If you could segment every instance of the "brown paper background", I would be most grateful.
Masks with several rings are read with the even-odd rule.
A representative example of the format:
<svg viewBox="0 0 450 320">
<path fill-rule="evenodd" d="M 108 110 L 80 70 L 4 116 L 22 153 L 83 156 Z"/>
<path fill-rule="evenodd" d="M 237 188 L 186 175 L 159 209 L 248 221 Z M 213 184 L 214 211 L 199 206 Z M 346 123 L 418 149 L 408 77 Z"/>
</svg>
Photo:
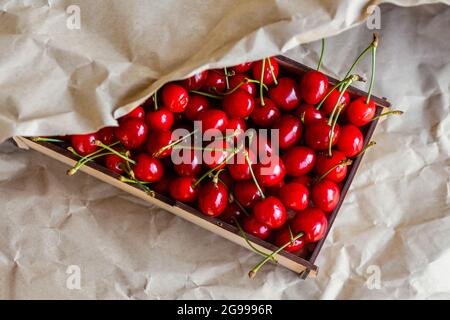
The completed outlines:
<svg viewBox="0 0 450 320">
<path fill-rule="evenodd" d="M 403 117 L 386 120 L 374 134 L 378 144 L 366 157 L 334 226 L 317 262 L 321 269 L 317 280 L 300 281 L 294 273 L 279 267 L 269 266 L 253 281 L 246 277 L 247 270 L 259 259 L 250 252 L 83 174 L 67 179 L 64 166 L 37 153 L 18 149 L 10 143 L 0 145 L 0 298 L 134 298 L 138 299 L 197 298 L 270 298 L 274 299 L 351 298 L 450 298 L 449 257 L 450 205 L 450 73 L 449 8 L 443 4 L 407 8 L 384 5 L 382 11 L 382 44 L 379 51 L 378 77 L 375 94 L 389 97 L 395 106 L 407 111 Z M 279 51 L 290 39 L 294 21 L 275 23 L 276 28 L 266 27 L 224 54 L 209 47 L 171 50 L 173 54 L 158 56 L 155 52 L 170 48 L 166 35 L 160 37 L 161 43 L 149 52 L 104 39 L 116 33 L 141 35 L 140 23 L 123 23 L 113 31 L 105 13 L 93 11 L 89 13 L 92 19 L 106 27 L 102 32 L 83 18 L 92 32 L 86 41 L 96 42 L 96 47 L 86 48 L 75 35 L 71 42 L 65 29 L 58 28 L 62 13 L 50 14 L 36 4 L 37 16 L 25 21 L 24 11 L 0 13 L 0 134 L 3 139 L 11 135 L 57 130 L 86 130 L 113 121 L 110 112 L 143 88 L 142 84 L 160 76 L 175 77 L 181 61 L 202 49 L 204 53 L 219 52 L 220 62 L 209 61 L 207 67 L 240 60 L 241 55 L 258 57 Z M 372 31 L 361 25 L 329 40 L 323 70 L 333 76 L 342 76 L 353 58 L 370 40 Z M 359 19 L 349 1 L 341 1 L 338 9 L 311 9 L 311 14 L 323 18 L 293 27 L 305 34 L 304 41 L 322 37 L 321 32 L 333 34 L 356 23 Z M 320 44 L 313 43 L 289 51 L 287 55 L 308 65 L 316 65 Z M 79 265 L 81 272 L 81 290 L 69 290 L 66 286 L 68 265 Z M 381 269 L 381 288 L 371 290 L 367 285 L 372 265 Z M 155 70 L 141 73 L 126 60 L 132 60 L 139 66 L 152 57 Z M 98 48 L 109 49 L 109 55 L 92 59 Z M 371 71 L 367 61 L 357 70 L 365 76 Z M 129 12 L 144 18 L 145 14 L 129 4 Z M 108 13 L 110 19 L 121 10 L 113 5 Z M 68 76 L 74 81 L 69 92 L 65 92 Z M 43 52 L 59 58 L 58 65 Z M 179 27 L 174 19 L 166 29 Z M 3 10 L 14 2 L 2 1 Z M 103 82 L 93 89 L 91 80 Z M 151 18 L 143 22 L 150 31 Z M 215 17 L 225 25 L 228 19 Z M 332 6 L 335 1 L 322 1 Z M 236 30 L 225 33 L 232 37 Z M 301 12 L 308 12 L 306 3 Z M 26 87 L 22 76 L 29 80 Z M 45 20 L 46 26 L 38 27 Z"/>
</svg>

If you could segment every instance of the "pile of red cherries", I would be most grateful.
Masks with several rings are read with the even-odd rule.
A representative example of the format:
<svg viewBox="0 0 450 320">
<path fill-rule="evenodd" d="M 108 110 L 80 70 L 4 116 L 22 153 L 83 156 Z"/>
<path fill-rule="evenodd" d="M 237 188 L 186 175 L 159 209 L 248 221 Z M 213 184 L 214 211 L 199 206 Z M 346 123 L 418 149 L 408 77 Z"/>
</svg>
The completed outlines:
<svg viewBox="0 0 450 320">
<path fill-rule="evenodd" d="M 350 74 L 355 64 L 344 79 L 333 86 L 320 70 L 322 56 L 318 68 L 300 76 L 292 74 L 282 68 L 276 58 L 270 57 L 259 61 L 245 63 L 228 68 L 202 71 L 185 80 L 167 83 L 147 101 L 119 120 L 119 127 L 108 127 L 94 133 L 70 136 L 71 151 L 81 159 L 68 173 L 72 174 L 86 162 L 96 160 L 121 176 L 122 181 L 141 185 L 151 192 L 155 192 L 196 207 L 203 214 L 238 226 L 244 237 L 248 234 L 270 241 L 282 250 L 303 254 L 326 235 L 329 216 L 339 203 L 342 186 L 354 158 L 362 154 L 367 147 L 361 128 L 375 119 L 376 106 L 371 97 L 374 74 L 374 64 L 368 97 L 353 97 L 346 91 L 351 82 L 363 80 L 359 76 Z M 226 139 L 205 143 L 200 150 L 212 152 L 214 161 L 204 164 L 194 148 L 184 147 L 183 152 L 191 153 L 191 161 L 174 165 L 170 156 L 183 140 L 194 134 L 193 121 L 200 121 L 203 131 L 210 129 L 234 133 Z M 250 129 L 278 129 L 278 150 L 272 150 L 272 141 L 267 137 L 263 142 L 258 135 L 253 137 L 270 157 L 270 162 L 260 163 L 254 153 L 242 142 L 239 148 L 227 148 L 231 138 L 235 143 L 242 133 Z M 173 137 L 173 130 L 183 128 L 191 134 L 179 139 Z M 372 49 L 374 62 L 377 37 L 365 51 Z M 230 162 L 240 154 L 244 156 L 244 163 Z M 266 255 L 265 262 L 273 257 Z"/>
</svg>

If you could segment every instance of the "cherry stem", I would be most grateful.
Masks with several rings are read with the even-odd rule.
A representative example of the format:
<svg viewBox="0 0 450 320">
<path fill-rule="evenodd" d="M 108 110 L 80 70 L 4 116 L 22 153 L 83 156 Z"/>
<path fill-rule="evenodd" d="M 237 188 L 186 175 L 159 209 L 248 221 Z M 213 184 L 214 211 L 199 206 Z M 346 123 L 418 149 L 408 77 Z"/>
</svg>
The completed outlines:
<svg viewBox="0 0 450 320">
<path fill-rule="evenodd" d="M 96 159 L 113 153 L 109 152 L 104 152 L 106 153 L 101 153 L 93 155 L 90 157 L 81 159 L 81 160 L 77 162 L 75 166 L 67 171 L 67 175 L 69 176 L 73 176 L 79 169 L 87 163 Z"/>
<path fill-rule="evenodd" d="M 193 135 L 198 132 L 198 129 L 197 129 L 193 131 L 185 136 L 184 136 L 177 140 L 163 147 L 156 152 L 151 156 L 156 157 L 158 157 L 159 156 L 168 149 L 169 149 L 180 143 L 189 137 Z"/>
<path fill-rule="evenodd" d="M 244 154 L 244 155 L 251 174 L 253 180 L 258 190 L 261 195 L 262 199 L 264 199 L 266 198 L 257 180 L 252 167 L 251 162 L 249 158 L 248 152 L 246 150 Z"/>
<path fill-rule="evenodd" d="M 348 166 L 352 164 L 354 162 L 350 159 L 345 159 L 347 160 L 343 160 L 339 163 L 335 165 L 327 171 L 321 176 L 317 179 L 317 182 L 321 182 L 329 174 L 338 167 L 343 166 Z"/>
<path fill-rule="evenodd" d="M 230 198 L 243 212 L 246 216 L 247 216 L 251 215 L 249 213 L 237 199 L 236 199 L 234 194 L 232 190 L 227 186 L 223 180 L 219 178 L 219 174 L 225 170 L 225 169 L 218 171 L 214 178 L 224 186 L 229 194 Z"/>
<path fill-rule="evenodd" d="M 156 90 L 154 94 L 154 110 L 155 112 L 159 110 L 158 101 L 157 94 L 158 96 L 158 90 Z"/>
<path fill-rule="evenodd" d="M 268 257 L 269 255 L 262 251 L 256 248 L 249 240 L 245 232 L 238 221 L 234 216 L 233 219 L 234 220 L 236 225 L 238 228 L 241 235 L 252 250 L 254 250 L 256 253 L 261 255 L 265 257 Z M 275 260 L 274 256 L 269 259 Z"/>
<path fill-rule="evenodd" d="M 65 142 L 63 140 L 52 138 L 37 137 L 30 139 L 34 142 L 48 142 L 61 143 Z"/>
<path fill-rule="evenodd" d="M 239 88 L 248 83 L 253 83 L 260 84 L 260 82 L 259 81 L 247 78 L 245 78 L 244 81 L 240 82 L 237 86 L 223 94 L 225 97 L 225 95 L 229 95 L 237 91 Z M 268 88 L 264 83 L 263 85 L 264 89 L 267 90 L 268 90 Z"/>
<path fill-rule="evenodd" d="M 345 105 L 346 104 L 343 104 L 339 106 L 339 107 L 334 120 L 332 124 L 331 123 L 331 128 L 329 136 L 328 155 L 330 157 L 332 157 L 332 147 L 334 134 L 334 130 L 337 123 L 339 117 Z M 334 111 L 333 109 L 333 115 L 334 113 L 335 109 Z"/>
<path fill-rule="evenodd" d="M 275 87 L 276 86 L 278 85 L 278 81 L 273 70 L 272 64 L 271 63 L 270 58 L 267 58 L 268 66 L 269 64 L 269 69 L 273 79 Z"/>
<path fill-rule="evenodd" d="M 325 38 L 324 38 L 320 41 L 322 42 L 322 46 L 321 53 L 317 69 L 317 71 L 320 71 L 322 65 L 325 49 Z"/>
<path fill-rule="evenodd" d="M 289 222 L 287 225 L 290 236 L 291 241 L 294 241 L 294 236 L 291 228 Z"/>
<path fill-rule="evenodd" d="M 400 110 L 393 110 L 388 112 L 382 113 L 379 115 L 371 119 L 373 120 L 370 121 L 373 121 L 385 116 L 392 115 L 400 115 L 404 114 L 404 112 Z"/>
<path fill-rule="evenodd" d="M 79 162 L 80 161 L 89 158 L 104 151 L 104 148 L 102 148 L 88 155 L 84 156 L 81 155 L 76 152 L 73 148 L 74 147 L 69 147 L 66 149 L 76 156 L 80 158 Z M 113 143 L 108 147 L 112 147 L 119 144 L 120 142 L 118 141 Z"/>
<path fill-rule="evenodd" d="M 149 183 L 141 181 L 134 179 L 130 179 L 123 176 L 122 175 L 119 179 L 121 182 L 133 184 L 137 184 L 141 186 L 146 192 L 149 195 L 153 197 L 155 196 L 155 192 L 148 187 L 147 184 L 149 184 Z"/>
<path fill-rule="evenodd" d="M 261 267 L 276 256 L 278 254 L 295 241 L 304 236 L 304 232 L 300 232 L 300 233 L 296 235 L 293 239 L 274 251 L 263 260 L 251 269 L 248 275 L 249 275 L 250 278 L 254 278 Z"/>
<path fill-rule="evenodd" d="M 262 67 L 260 81 L 260 102 L 261 106 L 265 106 L 263 87 L 264 81 L 264 77 L 265 67 L 266 59 L 263 59 L 262 62 Z"/>
<path fill-rule="evenodd" d="M 126 170 L 128 174 L 129 174 L 132 179 L 135 179 L 135 175 L 134 172 L 131 167 L 129 162 L 127 161 L 125 161 L 126 165 Z M 128 151 L 126 151 L 125 155 L 128 157 L 132 156 L 131 155 L 131 153 L 128 149 Z"/>
<path fill-rule="evenodd" d="M 333 86 L 323 98 L 317 106 L 316 109 L 319 111 L 325 101 L 333 91 L 337 89 L 337 88 L 343 84 L 348 82 L 354 76 L 348 76 L 350 77 L 346 77 L 344 80 L 340 81 Z"/>
<path fill-rule="evenodd" d="M 211 151 L 209 152 L 222 151 L 233 152 L 234 150 L 235 149 L 217 148 L 202 147 L 190 146 L 181 146 L 177 145 L 172 147 L 173 150 L 185 150 L 204 151 Z"/>
<path fill-rule="evenodd" d="M 376 142 L 374 141 L 372 141 L 368 143 L 367 146 L 366 146 L 354 157 L 356 158 L 360 156 L 365 153 L 368 149 L 376 145 Z"/>
<path fill-rule="evenodd" d="M 133 163 L 131 164 L 136 164 L 136 162 L 128 157 L 122 154 L 109 146 L 102 143 L 101 141 L 97 140 L 95 141 L 95 145 L 96 145 L 111 152 L 128 162 Z"/>
<path fill-rule="evenodd" d="M 372 73 L 369 88 L 367 97 L 366 102 L 366 104 L 369 104 L 373 89 L 374 85 L 375 76 L 376 68 L 376 54 L 377 48 L 378 47 L 374 46 L 372 48 Z"/>
<path fill-rule="evenodd" d="M 226 87 L 228 91 L 230 88 L 229 77 L 228 72 L 226 67 L 224 67 L 224 71 L 226 83 Z"/>
<path fill-rule="evenodd" d="M 226 159 L 215 167 L 209 170 L 204 174 L 194 183 L 193 188 L 196 188 L 204 179 L 208 177 L 214 172 L 217 170 L 221 169 L 222 166 L 223 168 L 224 163 L 226 163 L 231 160 L 238 151 L 238 149 L 235 149 L 233 153 L 229 155 Z"/>
<path fill-rule="evenodd" d="M 71 152 L 71 153 L 77 157 L 81 158 L 85 158 L 79 154 L 75 151 L 73 147 L 67 147 L 67 150 Z"/>
<path fill-rule="evenodd" d="M 222 96 L 216 95 L 209 93 L 196 90 L 190 90 L 190 92 L 196 94 L 200 95 L 214 99 L 222 100 L 223 98 Z"/>
</svg>

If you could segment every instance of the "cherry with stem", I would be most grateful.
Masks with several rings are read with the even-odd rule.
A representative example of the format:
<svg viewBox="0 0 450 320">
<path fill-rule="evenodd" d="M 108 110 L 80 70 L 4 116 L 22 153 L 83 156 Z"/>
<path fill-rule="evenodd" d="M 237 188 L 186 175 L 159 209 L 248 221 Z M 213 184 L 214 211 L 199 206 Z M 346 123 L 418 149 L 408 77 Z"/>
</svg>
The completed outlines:
<svg viewBox="0 0 450 320">
<path fill-rule="evenodd" d="M 249 240 L 245 232 L 242 228 L 242 227 L 236 218 L 233 218 L 233 219 L 235 223 L 238 228 L 240 234 L 244 239 L 251 249 L 258 254 L 259 254 L 267 258 L 269 255 L 262 251 L 256 248 Z M 275 257 L 273 255 L 269 260 L 271 259 L 275 261 Z"/>
<path fill-rule="evenodd" d="M 128 157 L 119 152 L 111 147 L 102 143 L 101 141 L 97 140 L 95 141 L 95 145 L 96 145 L 111 152 L 112 153 L 120 157 L 126 161 L 132 163 L 132 164 L 136 164 L 136 162 Z"/>
<path fill-rule="evenodd" d="M 266 58 L 265 60 L 267 60 L 269 67 L 270 72 L 272 76 L 274 83 L 275 87 L 276 86 L 278 85 L 278 81 L 273 70 L 272 64 L 271 63 L 270 58 Z M 263 75 L 264 73 L 264 67 L 263 69 Z"/>
<path fill-rule="evenodd" d="M 260 102 L 261 106 L 265 106 L 263 87 L 264 81 L 264 75 L 265 69 L 266 59 L 263 59 L 262 64 L 261 70 L 260 85 Z"/>
<path fill-rule="evenodd" d="M 335 165 L 328 170 L 321 176 L 318 179 L 317 177 L 316 183 L 320 182 L 321 181 L 327 177 L 328 175 L 329 174 L 338 167 L 341 166 L 348 166 L 352 164 L 354 162 L 350 159 L 346 159 Z"/>
</svg>

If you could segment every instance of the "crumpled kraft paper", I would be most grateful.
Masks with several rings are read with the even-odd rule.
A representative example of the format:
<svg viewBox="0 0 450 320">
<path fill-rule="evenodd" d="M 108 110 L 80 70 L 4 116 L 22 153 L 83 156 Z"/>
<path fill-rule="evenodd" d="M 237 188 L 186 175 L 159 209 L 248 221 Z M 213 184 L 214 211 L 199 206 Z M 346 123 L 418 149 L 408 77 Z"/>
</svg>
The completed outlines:
<svg viewBox="0 0 450 320">
<path fill-rule="evenodd" d="M 115 120 L 143 101 L 165 82 L 182 78 L 198 70 L 236 64 L 282 53 L 299 45 L 339 33 L 359 23 L 369 16 L 369 6 L 387 1 L 373 0 L 345 0 L 341 1 L 325 0 L 282 1 L 268 0 L 168 0 L 100 1 L 40 0 L 26 1 L 0 0 L 0 141 L 15 135 L 47 135 L 91 132 L 104 126 L 117 124 Z M 439 1 L 395 0 L 396 4 L 411 5 Z"/>
<path fill-rule="evenodd" d="M 35 152 L 20 150 L 10 143 L 0 145 L 0 298 L 131 298 L 135 299 L 206 298 L 330 299 L 335 298 L 450 298 L 449 256 L 450 206 L 450 96 L 449 25 L 450 8 L 444 5 L 431 5 L 408 8 L 383 5 L 381 13 L 381 42 L 378 59 L 378 77 L 375 89 L 377 95 L 389 97 L 394 106 L 407 112 L 402 117 L 389 119 L 380 125 L 373 138 L 379 143 L 366 156 L 333 228 L 317 261 L 320 271 L 317 279 L 302 281 L 293 272 L 269 264 L 253 281 L 247 278 L 247 270 L 260 259 L 256 255 L 227 241 L 84 174 L 69 178 L 65 176 L 66 166 Z M 34 53 L 28 58 L 23 50 L 16 51 L 17 61 L 0 50 L 1 116 L 2 138 L 26 129 L 29 134 L 51 129 L 45 123 L 65 130 L 68 119 L 81 130 L 97 125 L 82 117 L 84 110 L 74 96 L 58 94 L 60 87 L 34 95 L 37 82 L 46 88 L 54 75 L 64 81 L 67 75 L 63 69 L 44 64 L 46 55 Z M 55 26 L 29 29 L 32 24 L 39 25 L 39 19 L 21 20 L 22 10 L 6 16 L 17 24 L 5 30 L 5 13 L 0 14 L 0 47 L 5 48 L 5 34 L 15 34 L 20 39 L 6 43 L 23 49 L 28 46 L 59 53 L 62 66 L 70 58 L 86 61 L 84 73 L 96 73 L 105 65 L 87 61 L 79 54 L 71 54 L 67 46 L 55 48 L 44 34 L 58 30 Z M 361 25 L 328 40 L 323 70 L 333 76 L 344 75 L 352 59 L 370 40 L 372 31 Z M 290 50 L 287 55 L 306 64 L 316 65 L 320 44 L 313 43 Z M 14 82 L 8 84 L 8 91 L 4 91 L 5 78 L 20 80 L 8 77 L 15 61 L 22 62 L 29 75 L 30 91 Z M 104 99 L 118 86 L 131 84 L 107 78 L 117 74 L 107 72 L 106 87 L 96 87 L 96 103 L 110 109 Z M 117 63 L 134 52 L 118 43 L 100 43 L 110 49 L 111 55 L 102 58 Z M 342 9 L 327 18 L 340 20 L 352 15 Z M 57 24 L 58 16 L 49 17 L 46 7 L 36 8 L 51 23 Z M 363 75 L 370 75 L 370 65 L 367 59 L 357 70 Z M 44 35 L 41 43 L 20 35 L 34 32 L 35 36 Z M 109 110 L 100 115 L 93 106 L 91 111 L 107 122 Z M 71 90 L 90 88 L 86 83 L 77 82 Z M 53 109 L 58 101 L 72 101 L 71 105 Z M 40 109 L 50 92 L 48 108 Z M 95 37 L 99 43 L 108 31 Z M 128 70 L 131 64 L 123 63 L 121 70 Z M 327 10 L 321 9 L 316 16 L 326 15 Z M 254 42 L 243 49 L 252 52 Z M 161 61 L 161 69 L 173 64 Z M 105 23 L 100 11 L 98 23 Z M 121 30 L 133 28 L 127 22 Z M 110 14 L 118 12 L 112 4 Z M 268 41 L 267 50 L 276 45 Z M 11 95 L 16 90 L 22 90 L 20 95 Z"/>
</svg>

